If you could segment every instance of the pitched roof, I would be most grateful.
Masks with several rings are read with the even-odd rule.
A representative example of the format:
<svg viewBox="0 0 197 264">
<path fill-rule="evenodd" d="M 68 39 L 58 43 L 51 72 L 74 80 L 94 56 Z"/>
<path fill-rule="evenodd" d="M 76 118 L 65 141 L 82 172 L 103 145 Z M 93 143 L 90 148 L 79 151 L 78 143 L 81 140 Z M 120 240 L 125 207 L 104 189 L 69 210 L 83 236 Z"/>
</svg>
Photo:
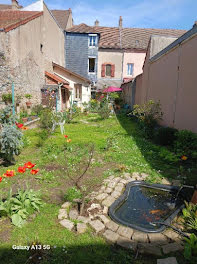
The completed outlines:
<svg viewBox="0 0 197 264">
<path fill-rule="evenodd" d="M 25 24 L 34 19 L 42 15 L 43 13 L 44 12 L 31 11 L 5 10 L 4 11 L 0 11 L 0 29 L 2 29 L 6 32 L 7 32 L 18 27 L 19 26 Z"/>
<path fill-rule="evenodd" d="M 46 71 L 45 72 L 45 76 L 53 80 L 58 83 L 62 83 L 64 87 L 70 89 L 69 84 L 69 82 L 58 76 L 54 74 L 50 73 Z"/>
<path fill-rule="evenodd" d="M 128 49 L 146 49 L 148 45 L 149 39 L 151 35 L 155 35 L 170 36 L 179 37 L 185 33 L 186 31 L 185 30 L 167 29 L 161 29 L 139 28 L 124 28 L 120 29 L 119 27 L 106 27 L 96 26 L 92 27 L 85 24 L 81 24 L 79 25 L 74 26 L 71 28 L 66 30 L 67 32 L 84 33 L 96 33 L 100 34 L 100 38 L 99 45 L 100 48 L 114 48 L 121 49 L 119 48 Z"/>
<path fill-rule="evenodd" d="M 71 12 L 71 10 L 51 10 L 51 11 L 53 15 L 57 21 L 60 27 L 64 30 L 66 30 L 69 17 L 69 16 Z"/>
<path fill-rule="evenodd" d="M 69 74 L 74 76 L 90 84 L 92 82 L 90 80 L 76 73 L 71 71 L 66 68 L 64 68 L 64 67 L 57 64 L 53 62 L 52 63 L 53 67 L 55 67 L 59 68 L 67 73 L 69 73 Z"/>
</svg>

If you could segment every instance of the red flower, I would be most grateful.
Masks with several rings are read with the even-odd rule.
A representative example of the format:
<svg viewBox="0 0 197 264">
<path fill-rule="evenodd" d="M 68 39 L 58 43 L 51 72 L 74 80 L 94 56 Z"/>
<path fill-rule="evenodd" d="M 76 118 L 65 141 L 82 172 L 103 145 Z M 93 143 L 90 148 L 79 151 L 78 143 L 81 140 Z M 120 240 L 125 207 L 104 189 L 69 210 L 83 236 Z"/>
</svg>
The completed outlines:
<svg viewBox="0 0 197 264">
<path fill-rule="evenodd" d="M 32 164 L 31 162 L 28 162 L 24 164 L 24 167 L 28 169 L 34 168 L 33 167 L 37 164 Z"/>
<path fill-rule="evenodd" d="M 2 181 L 2 177 L 0 177 L 0 183 Z"/>
<path fill-rule="evenodd" d="M 21 123 L 16 123 L 16 125 L 18 128 L 22 128 L 23 126 L 23 124 Z"/>
<path fill-rule="evenodd" d="M 38 173 L 39 169 L 32 169 L 31 172 L 32 175 L 34 175 Z"/>
<path fill-rule="evenodd" d="M 68 138 L 68 135 L 64 135 L 65 138 Z"/>
<path fill-rule="evenodd" d="M 26 167 L 18 167 L 18 172 L 20 173 L 24 173 L 26 171 Z"/>
<path fill-rule="evenodd" d="M 7 177 L 11 177 L 15 176 L 15 171 L 13 170 L 7 170 L 6 173 L 3 174 L 3 176 Z"/>
</svg>

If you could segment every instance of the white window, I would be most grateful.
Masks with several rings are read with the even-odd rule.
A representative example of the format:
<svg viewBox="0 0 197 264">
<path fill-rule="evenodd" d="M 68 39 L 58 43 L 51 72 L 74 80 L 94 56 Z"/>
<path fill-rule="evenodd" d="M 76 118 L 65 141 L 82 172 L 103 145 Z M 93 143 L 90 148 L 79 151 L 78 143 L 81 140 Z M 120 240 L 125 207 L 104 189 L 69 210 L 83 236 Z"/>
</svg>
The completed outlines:
<svg viewBox="0 0 197 264">
<path fill-rule="evenodd" d="M 95 73 L 95 58 L 89 58 L 88 65 L 89 63 L 89 73 Z"/>
<path fill-rule="evenodd" d="M 89 47 L 96 47 L 97 43 L 97 36 L 95 35 L 89 35 Z"/>
<path fill-rule="evenodd" d="M 133 63 L 128 63 L 127 66 L 127 75 L 133 75 L 133 71 L 134 65 Z"/>
</svg>

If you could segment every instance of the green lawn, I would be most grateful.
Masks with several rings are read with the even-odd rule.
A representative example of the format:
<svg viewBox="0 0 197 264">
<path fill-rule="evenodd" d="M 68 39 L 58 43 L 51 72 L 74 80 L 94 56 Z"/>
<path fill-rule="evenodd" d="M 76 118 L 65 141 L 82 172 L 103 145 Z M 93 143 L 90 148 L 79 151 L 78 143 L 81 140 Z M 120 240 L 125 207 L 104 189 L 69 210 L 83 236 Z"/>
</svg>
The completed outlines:
<svg viewBox="0 0 197 264">
<path fill-rule="evenodd" d="M 86 263 L 104 263 L 108 264 L 117 263 L 136 263 L 152 264 L 157 262 L 155 257 L 138 256 L 137 261 L 133 253 L 118 247 L 114 247 L 106 243 L 102 237 L 94 235 L 91 230 L 81 236 L 70 232 L 60 226 L 57 220 L 58 211 L 64 201 L 64 195 L 67 188 L 73 185 L 67 175 L 67 167 L 73 177 L 83 170 L 85 164 L 88 157 L 89 146 L 91 142 L 95 145 L 94 156 L 94 161 L 83 180 L 83 184 L 91 191 L 98 189 L 104 179 L 110 175 L 121 175 L 122 172 L 144 172 L 149 174 L 149 182 L 161 182 L 161 178 L 164 177 L 171 179 L 176 179 L 180 169 L 180 164 L 171 164 L 160 158 L 161 147 L 155 145 L 145 139 L 134 121 L 132 121 L 122 115 L 105 120 L 101 120 L 96 114 L 91 114 L 87 116 L 81 116 L 75 119 L 72 123 L 65 126 L 65 132 L 72 141 L 66 144 L 66 140 L 60 133 L 59 127 L 51 137 L 45 138 L 39 129 L 33 129 L 25 131 L 26 145 L 19 156 L 16 157 L 16 164 L 8 167 L 0 167 L 1 176 L 8 169 L 16 169 L 28 161 L 36 164 L 36 168 L 40 169 L 38 174 L 32 175 L 28 172 L 21 174 L 17 173 L 17 175 L 11 178 L 7 178 L 0 183 L 0 193 L 4 198 L 11 186 L 14 193 L 19 188 L 23 188 L 27 185 L 35 190 L 39 190 L 44 201 L 44 205 L 34 218 L 29 218 L 28 223 L 22 228 L 13 227 L 7 219 L 0 219 L 0 264 L 29 263 L 77 263 L 81 264 Z M 12 245 L 28 245 L 34 242 L 44 245 L 50 245 L 51 249 L 47 251 L 39 252 L 40 256 L 35 256 L 36 252 L 32 252 L 20 250 L 12 250 Z M 195 176 L 196 168 L 186 168 L 184 172 L 184 178 L 179 179 L 186 182 L 192 184 Z M 34 262 L 34 257 L 41 257 L 40 262 Z M 29 256 L 33 256 L 33 259 L 28 260 Z"/>
</svg>

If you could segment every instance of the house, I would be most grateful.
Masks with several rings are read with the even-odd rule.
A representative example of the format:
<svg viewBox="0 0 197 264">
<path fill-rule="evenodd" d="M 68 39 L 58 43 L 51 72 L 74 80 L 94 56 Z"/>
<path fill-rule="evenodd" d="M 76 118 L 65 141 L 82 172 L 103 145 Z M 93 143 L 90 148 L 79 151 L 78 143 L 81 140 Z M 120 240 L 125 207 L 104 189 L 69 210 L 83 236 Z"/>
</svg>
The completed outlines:
<svg viewBox="0 0 197 264">
<path fill-rule="evenodd" d="M 67 28 L 71 28 L 73 25 L 72 10 L 70 9 L 68 10 L 51 10 L 51 12 L 54 17 L 60 26 L 62 30 L 66 30 Z"/>
<path fill-rule="evenodd" d="M 146 58 L 143 69 L 143 74 L 138 78 L 136 78 L 136 91 L 135 98 L 136 103 L 141 104 L 150 100 L 160 101 L 163 113 L 164 113 L 161 125 L 173 127 L 180 129 L 186 129 L 197 133 L 196 115 L 197 111 L 197 103 L 196 105 L 197 91 L 196 87 L 197 79 L 196 69 L 197 67 L 197 62 L 196 58 L 197 52 L 197 23 L 195 23 L 193 28 L 177 39 L 167 39 L 163 37 L 156 36 L 152 36 L 149 42 Z M 161 44 L 161 50 L 155 50 L 155 46 L 159 46 Z M 162 43 L 169 44 L 162 47 Z"/>
<path fill-rule="evenodd" d="M 123 26 L 122 16 L 120 18 L 118 27 L 100 27 L 97 19 L 94 26 L 89 26 L 85 24 L 75 25 L 65 31 L 65 40 L 66 38 L 65 50 L 66 68 L 74 71 L 88 78 L 92 81 L 92 87 L 96 87 L 98 91 L 104 87 L 111 85 L 119 87 L 123 81 L 127 82 L 133 79 L 138 75 L 142 73 L 142 69 L 149 40 L 151 35 L 156 35 L 173 36 L 178 37 L 184 34 L 185 30 L 157 29 L 125 28 Z"/>
<path fill-rule="evenodd" d="M 31 100 L 33 104 L 37 104 L 41 103 L 41 90 L 45 84 L 45 71 L 49 72 L 53 71 L 52 63 L 53 61 L 63 66 L 65 65 L 64 42 L 64 34 L 62 29 L 44 2 L 40 0 L 26 7 L 17 9 L 11 8 L 0 10 L 0 92 L 0 96 L 3 93 L 11 92 L 12 82 L 14 85 L 15 95 L 31 94 L 33 97 Z M 18 2 L 16 0 L 12 0 L 12 6 L 18 6 Z M 25 103 L 24 99 L 21 106 L 25 107 Z"/>
</svg>

